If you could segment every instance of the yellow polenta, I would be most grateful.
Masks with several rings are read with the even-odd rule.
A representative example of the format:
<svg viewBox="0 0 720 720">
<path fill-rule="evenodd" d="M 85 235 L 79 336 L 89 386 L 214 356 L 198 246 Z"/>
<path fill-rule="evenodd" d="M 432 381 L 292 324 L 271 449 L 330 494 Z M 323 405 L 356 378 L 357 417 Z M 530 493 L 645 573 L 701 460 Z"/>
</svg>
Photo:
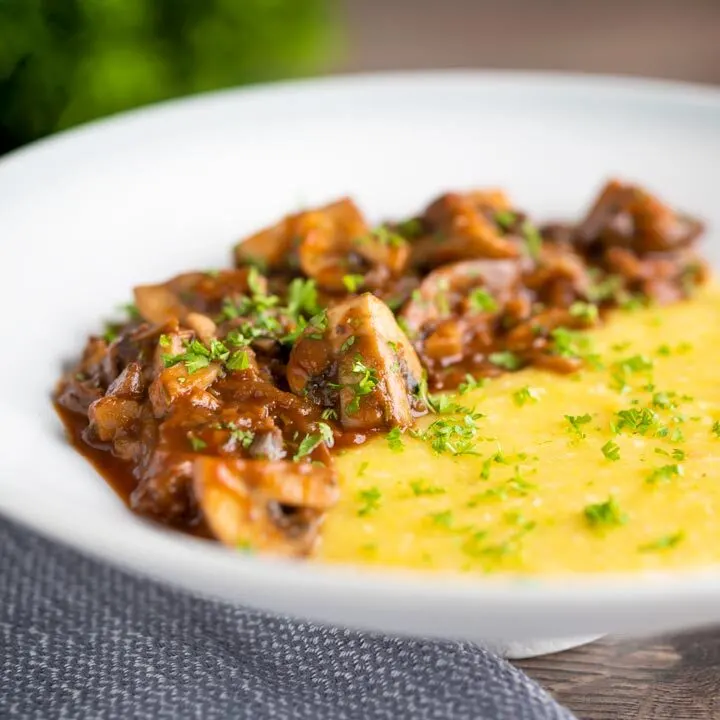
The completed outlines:
<svg viewBox="0 0 720 720">
<path fill-rule="evenodd" d="M 601 366 L 570 377 L 532 369 L 509 374 L 450 399 L 465 409 L 422 419 L 415 434 L 381 436 L 338 457 L 343 497 L 327 518 L 318 555 L 326 561 L 451 570 L 473 573 L 506 572 L 541 574 L 691 567 L 720 561 L 720 286 L 701 290 L 693 300 L 662 308 L 649 308 L 613 313 L 604 326 L 587 334 Z"/>
</svg>

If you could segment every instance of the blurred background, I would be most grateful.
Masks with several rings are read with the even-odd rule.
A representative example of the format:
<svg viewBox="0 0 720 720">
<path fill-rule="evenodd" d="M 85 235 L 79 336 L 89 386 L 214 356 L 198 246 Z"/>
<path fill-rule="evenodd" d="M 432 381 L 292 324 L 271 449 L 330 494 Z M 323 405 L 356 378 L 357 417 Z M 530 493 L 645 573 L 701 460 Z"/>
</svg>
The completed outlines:
<svg viewBox="0 0 720 720">
<path fill-rule="evenodd" d="M 0 153 L 81 122 L 151 102 L 218 88 L 278 79 L 342 72 L 449 67 L 542 69 L 629 74 L 720 84 L 720 0 L 627 0 L 623 3 L 592 0 L 248 0 L 0 0 Z"/>
</svg>

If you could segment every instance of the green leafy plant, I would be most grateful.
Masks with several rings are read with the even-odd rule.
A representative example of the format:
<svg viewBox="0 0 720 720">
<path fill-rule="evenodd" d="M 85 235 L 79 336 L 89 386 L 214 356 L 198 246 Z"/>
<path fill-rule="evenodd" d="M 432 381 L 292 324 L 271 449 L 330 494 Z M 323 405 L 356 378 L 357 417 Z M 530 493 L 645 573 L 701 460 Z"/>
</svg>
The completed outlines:
<svg viewBox="0 0 720 720">
<path fill-rule="evenodd" d="M 0 152 L 72 125 L 146 103 L 233 85 L 311 74 L 322 68 L 332 50 L 331 0 L 0 0 Z"/>
</svg>

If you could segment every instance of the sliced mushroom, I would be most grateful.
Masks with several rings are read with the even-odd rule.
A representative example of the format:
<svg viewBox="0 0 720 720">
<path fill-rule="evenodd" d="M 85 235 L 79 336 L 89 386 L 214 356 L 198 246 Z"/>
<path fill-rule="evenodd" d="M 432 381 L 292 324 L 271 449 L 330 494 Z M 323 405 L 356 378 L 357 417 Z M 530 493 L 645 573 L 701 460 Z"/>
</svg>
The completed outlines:
<svg viewBox="0 0 720 720">
<path fill-rule="evenodd" d="M 403 238 L 384 229 L 371 231 L 356 205 L 346 198 L 306 215 L 302 218 L 301 239 L 298 252 L 300 265 L 305 274 L 314 279 L 321 288 L 331 292 L 342 292 L 346 290 L 344 279 L 348 274 L 365 274 L 373 268 L 380 269 L 388 276 L 399 276 L 405 268 L 409 255 L 409 246 Z"/>
<path fill-rule="evenodd" d="M 184 362 L 180 362 L 161 371 L 151 384 L 149 390 L 149 396 L 155 416 L 159 418 L 164 416 L 179 398 L 195 393 L 201 393 L 211 386 L 219 376 L 222 367 L 217 363 L 213 363 L 190 374 Z"/>
<path fill-rule="evenodd" d="M 499 308 L 508 300 L 520 277 L 520 267 L 517 261 L 509 260 L 473 260 L 446 265 L 428 274 L 401 313 L 403 319 L 410 330 L 416 333 L 426 322 L 436 320 L 458 313 L 459 305 L 465 302 L 472 289 L 484 288 Z"/>
<path fill-rule="evenodd" d="M 115 396 L 105 396 L 93 402 L 88 409 L 89 432 L 103 442 L 114 442 L 120 434 L 128 432 L 140 417 L 142 412 L 142 407 L 139 402 Z"/>
<path fill-rule="evenodd" d="M 606 245 L 624 245 L 639 253 L 669 251 L 684 247 L 696 240 L 703 230 L 703 223 L 686 215 L 677 213 L 653 196 L 637 186 L 613 180 L 605 186 L 585 218 L 577 227 L 575 235 L 577 241 L 585 245 L 600 241 Z"/>
<path fill-rule="evenodd" d="M 347 428 L 365 430 L 378 427 L 409 426 L 413 420 L 411 399 L 422 377 L 422 368 L 417 354 L 386 305 L 371 294 L 367 293 L 338 304 L 328 310 L 326 327 L 322 333 L 309 327 L 293 347 L 287 369 L 287 379 L 294 393 L 307 395 L 327 405 L 338 405 L 341 423 Z M 327 388 L 335 388 L 328 396 Z"/>
<path fill-rule="evenodd" d="M 250 286 L 250 267 L 233 270 L 225 270 L 212 273 L 193 272 L 179 275 L 164 283 L 138 286 L 134 290 L 134 299 L 140 315 L 149 322 L 159 325 L 167 324 L 175 320 L 199 326 L 196 332 L 202 336 L 211 334 L 210 318 L 204 316 L 218 312 L 224 300 L 229 297 L 252 294 L 253 290 Z M 267 292 L 267 279 L 255 271 L 254 278 L 255 289 L 262 293 Z"/>
<path fill-rule="evenodd" d="M 229 546 L 255 549 L 288 556 L 303 556 L 312 549 L 323 512 L 334 505 L 338 498 L 338 488 L 334 471 L 328 467 L 306 463 L 200 457 L 194 463 L 194 491 L 208 526 L 216 537 Z"/>
<path fill-rule="evenodd" d="M 445 263 L 476 258 L 514 258 L 520 255 L 520 239 L 503 235 L 495 219 L 497 213 L 512 212 L 510 203 L 506 196 L 498 191 L 476 191 L 464 194 L 450 193 L 439 197 L 426 209 L 423 220 L 430 233 L 412 244 L 412 263 L 417 266 L 432 267 Z"/>
</svg>

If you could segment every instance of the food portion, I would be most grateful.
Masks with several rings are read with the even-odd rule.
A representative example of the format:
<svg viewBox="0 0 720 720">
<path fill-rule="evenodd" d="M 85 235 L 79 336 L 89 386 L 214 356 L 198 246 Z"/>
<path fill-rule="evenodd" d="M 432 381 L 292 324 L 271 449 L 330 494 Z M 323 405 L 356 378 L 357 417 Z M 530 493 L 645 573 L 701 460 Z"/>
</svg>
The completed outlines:
<svg viewBox="0 0 720 720">
<path fill-rule="evenodd" d="M 720 307 L 717 294 L 694 292 L 709 275 L 695 247 L 702 230 L 700 222 L 676 211 L 642 189 L 612 181 L 578 224 L 536 224 L 500 190 L 444 194 L 416 216 L 372 227 L 349 198 L 293 215 L 237 244 L 232 269 L 186 273 L 159 284 L 136 286 L 127 321 L 109 324 L 104 334 L 90 337 L 79 362 L 59 383 L 55 401 L 74 441 L 140 515 L 241 549 L 284 555 L 486 571 L 580 569 L 573 564 L 510 561 L 486 549 L 505 543 L 500 528 L 514 512 L 523 536 L 543 538 L 536 545 L 549 552 L 555 534 L 584 530 L 563 511 L 555 521 L 544 514 L 561 495 L 570 503 L 575 495 L 560 477 L 598 472 L 624 490 L 642 455 L 596 469 L 585 450 L 591 433 L 613 446 L 622 430 L 613 412 L 650 412 L 653 444 L 678 461 L 681 441 L 695 446 L 694 433 L 712 421 L 712 398 L 706 393 L 682 424 L 659 419 L 669 409 L 679 418 L 681 401 L 669 396 L 667 407 L 649 406 L 635 380 L 654 386 L 655 365 L 678 377 L 694 355 L 652 358 L 648 343 L 672 343 L 706 309 L 710 314 Z M 603 339 L 625 337 L 640 344 L 625 363 Z M 682 316 L 669 330 L 644 328 L 649 317 L 662 319 Z M 557 412 L 575 419 L 576 438 L 557 425 Z M 473 536 L 482 561 L 465 558 L 461 548 Z M 647 442 L 647 434 L 631 434 L 634 449 Z M 485 467 L 510 485 L 496 488 Z M 427 514 L 439 513 L 438 527 L 426 524 Z"/>
</svg>

